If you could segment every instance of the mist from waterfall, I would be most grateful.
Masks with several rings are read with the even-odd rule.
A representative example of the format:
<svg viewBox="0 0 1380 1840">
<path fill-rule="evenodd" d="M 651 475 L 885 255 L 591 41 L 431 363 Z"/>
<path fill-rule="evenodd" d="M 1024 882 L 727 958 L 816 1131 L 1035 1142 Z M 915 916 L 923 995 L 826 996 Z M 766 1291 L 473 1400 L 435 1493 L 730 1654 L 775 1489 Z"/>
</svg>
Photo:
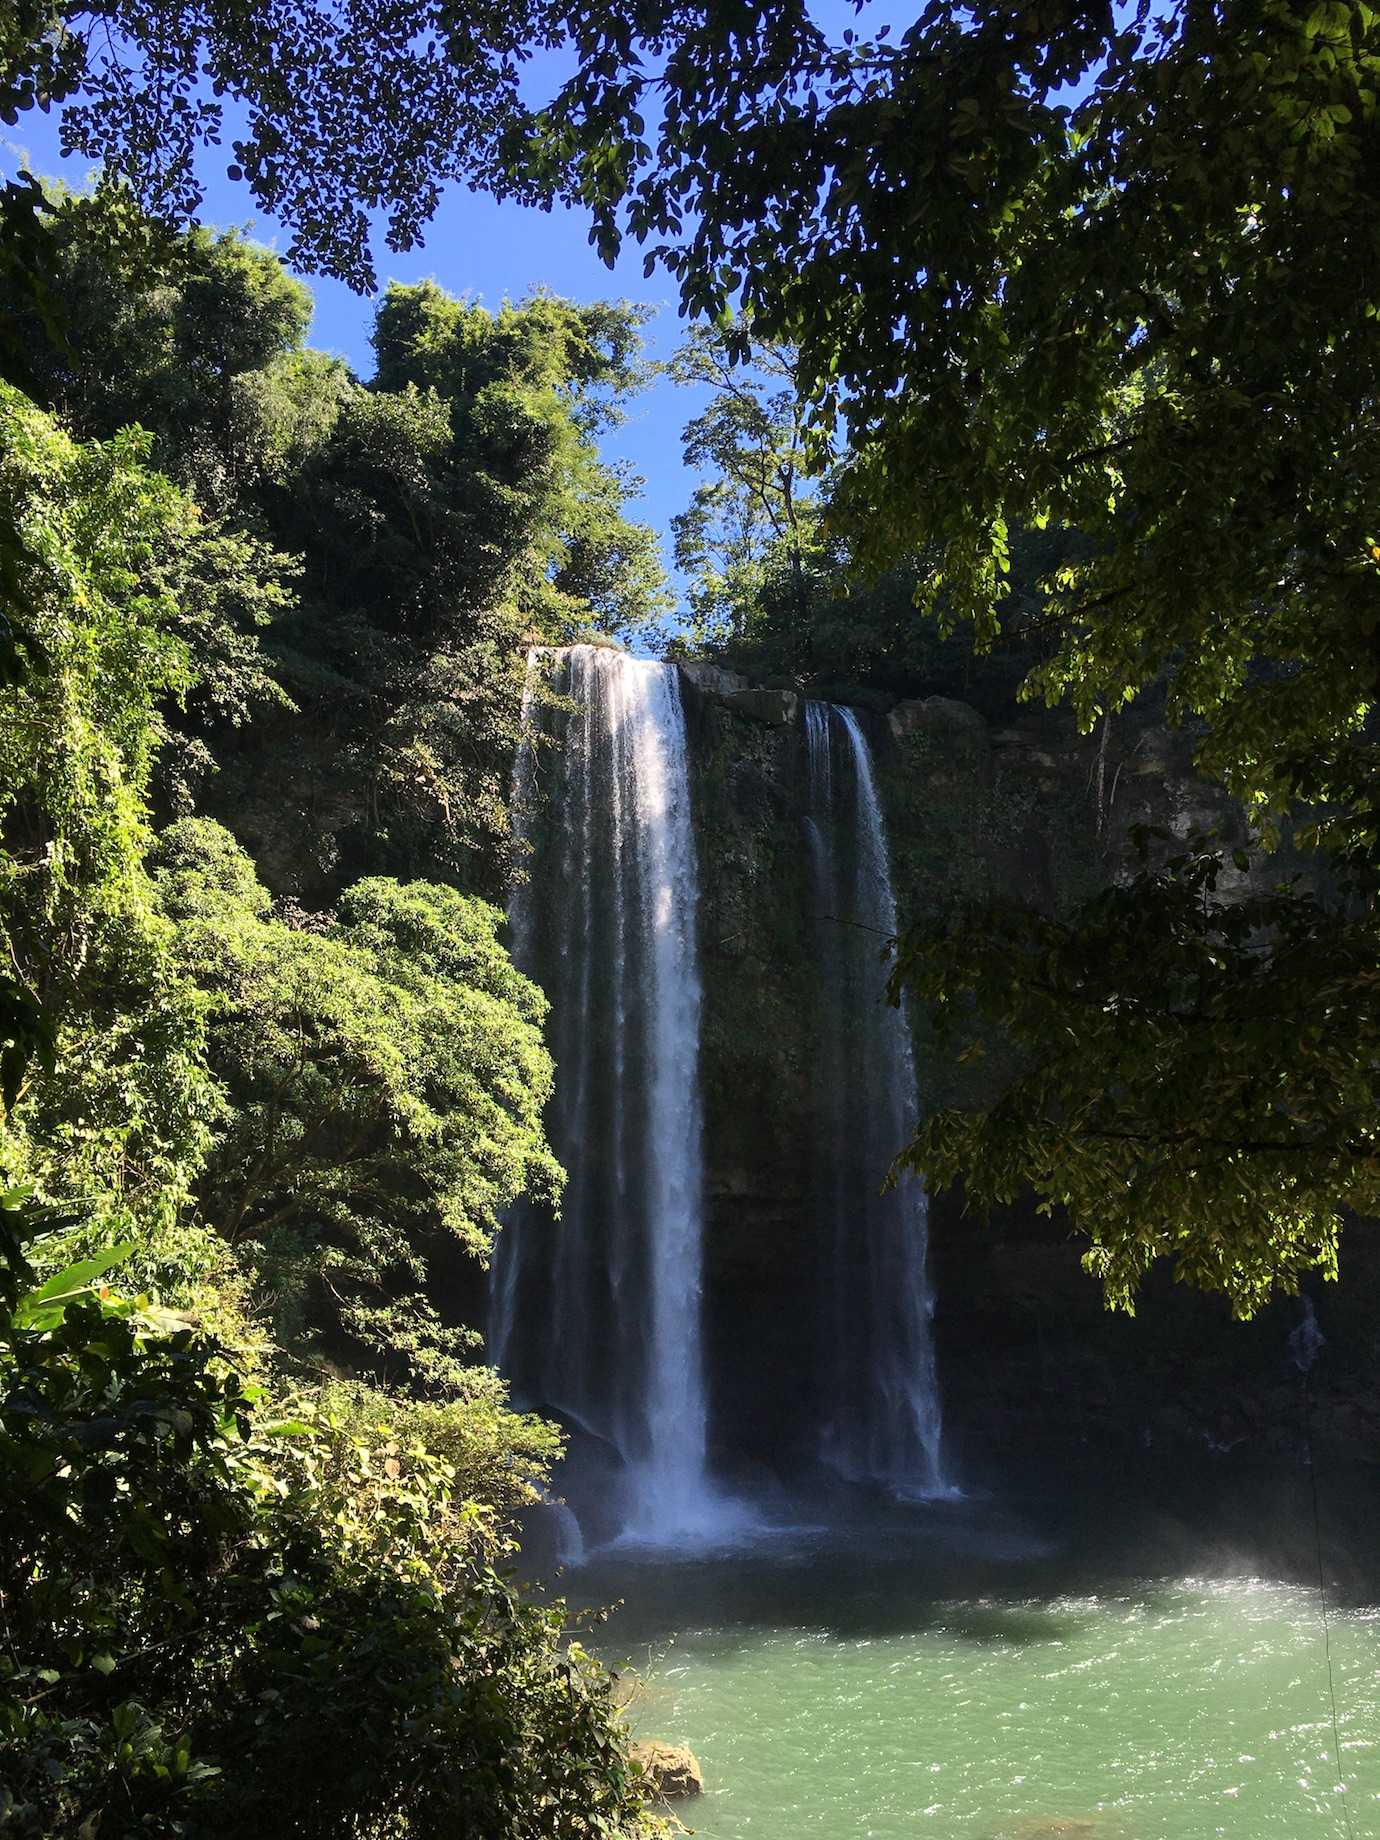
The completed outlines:
<svg viewBox="0 0 1380 1840">
<path fill-rule="evenodd" d="M 701 992 L 696 950 L 697 877 L 692 835 L 684 718 L 676 669 L 598 646 L 532 654 L 514 789 L 514 831 L 526 854 L 525 875 L 509 902 L 513 956 L 550 997 L 557 1089 L 548 1123 L 551 1142 L 570 1175 L 559 1222 L 524 1208 L 500 1235 L 491 1285 L 490 1356 L 511 1378 L 517 1398 L 559 1412 L 616 1450 L 623 1467 L 627 1533 L 654 1543 L 711 1534 L 722 1512 L 705 1475 L 706 1409 L 701 1340 L 702 1118 L 698 1073 Z M 538 706 L 535 689 L 545 673 L 570 705 L 564 712 Z M 541 745 L 548 729 L 561 745 Z"/>
<path fill-rule="evenodd" d="M 805 703 L 810 841 L 820 973 L 820 1047 L 816 1080 L 819 1155 L 817 1182 L 823 1238 L 821 1266 L 822 1395 L 826 1402 L 820 1454 L 848 1480 L 881 1484 L 900 1494 L 923 1496 L 949 1494 L 941 1463 L 941 1413 L 932 1337 L 933 1297 L 927 1272 L 928 1206 L 922 1183 L 908 1174 L 884 1188 L 891 1161 L 915 1133 L 919 1107 L 913 1048 L 905 1011 L 887 1002 L 885 949 L 898 927 L 885 828 L 867 741 L 852 710 L 817 702 Z"/>
</svg>

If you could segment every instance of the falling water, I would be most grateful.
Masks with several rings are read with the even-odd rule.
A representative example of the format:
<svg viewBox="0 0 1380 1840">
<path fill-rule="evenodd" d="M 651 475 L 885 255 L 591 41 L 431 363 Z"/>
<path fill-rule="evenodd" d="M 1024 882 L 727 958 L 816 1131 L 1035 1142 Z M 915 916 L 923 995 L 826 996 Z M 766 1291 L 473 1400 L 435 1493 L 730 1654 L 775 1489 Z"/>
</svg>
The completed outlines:
<svg viewBox="0 0 1380 1840">
<path fill-rule="evenodd" d="M 915 1133 L 918 1105 L 913 1051 L 905 1012 L 885 1001 L 885 948 L 898 928 L 885 831 L 868 746 L 854 714 L 846 708 L 807 702 L 806 727 L 809 781 L 808 827 L 816 891 L 821 975 L 821 1038 L 818 1085 L 820 1162 L 818 1180 L 825 1242 L 822 1262 L 826 1415 L 822 1443 L 824 1458 L 842 1475 L 918 1496 L 947 1493 L 940 1460 L 941 1419 L 931 1331 L 933 1300 L 927 1274 L 927 1201 L 919 1180 L 904 1175 L 890 1188 L 882 1187 L 893 1158 Z"/>
<path fill-rule="evenodd" d="M 705 1474 L 706 1411 L 701 1349 L 702 1126 L 698 1081 L 700 989 L 695 940 L 697 890 L 683 716 L 676 670 L 603 648 L 580 646 L 529 661 L 529 685 L 548 669 L 569 710 L 542 718 L 562 729 L 560 748 L 539 748 L 540 726 L 531 696 L 525 702 L 525 737 L 515 773 L 514 833 L 528 851 L 528 880 L 515 891 L 509 913 L 515 957 L 551 998 L 557 1093 L 549 1120 L 550 1140 L 570 1176 L 559 1225 L 525 1210 L 501 1234 L 493 1281 L 490 1348 L 520 1397 L 561 1413 L 613 1449 L 623 1466 L 630 1532 L 657 1541 L 709 1532 L 719 1513 Z M 547 797 L 537 785 L 548 762 L 553 770 Z"/>
</svg>

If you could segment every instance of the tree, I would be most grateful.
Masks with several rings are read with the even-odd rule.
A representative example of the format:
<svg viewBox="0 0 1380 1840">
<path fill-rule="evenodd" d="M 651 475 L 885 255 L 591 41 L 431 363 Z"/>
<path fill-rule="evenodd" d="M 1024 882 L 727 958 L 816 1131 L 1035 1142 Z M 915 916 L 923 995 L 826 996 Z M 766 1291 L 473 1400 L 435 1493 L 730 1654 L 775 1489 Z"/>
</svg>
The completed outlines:
<svg viewBox="0 0 1380 1840">
<path fill-rule="evenodd" d="M 528 623 L 552 637 L 569 636 L 590 623 L 590 611 L 574 606 L 570 588 L 581 577 L 612 625 L 634 630 L 656 618 L 667 606 L 663 583 L 646 568 L 646 528 L 627 523 L 624 502 L 637 482 L 622 479 L 599 460 L 594 435 L 622 420 L 623 404 L 647 382 L 640 332 L 647 313 L 626 304 L 577 305 L 543 292 L 490 313 L 425 281 L 413 287 L 391 285 L 380 304 L 373 335 L 379 392 L 421 395 L 446 416 L 447 510 L 467 559 L 464 589 L 477 605 L 511 595 Z M 593 574 L 596 557 L 612 567 L 602 580 Z M 641 570 L 623 559 L 642 556 Z"/>
<path fill-rule="evenodd" d="M 690 576 L 691 621 L 669 643 L 707 653 L 732 668 L 762 677 L 781 677 L 834 694 L 866 687 L 910 696 L 937 692 L 975 696 L 990 710 L 1009 713 L 1019 684 L 1048 652 L 1042 636 L 1050 616 L 1044 580 L 1082 549 L 1077 534 L 1055 528 L 1012 531 L 1010 571 L 996 616 L 999 634 L 988 638 L 978 659 L 970 629 L 916 617 L 915 600 L 932 571 L 933 556 L 904 555 L 888 568 L 867 573 L 859 566 L 856 542 L 834 526 L 835 469 L 813 478 L 794 354 L 748 338 L 748 360 L 739 364 L 740 334 L 732 328 L 700 326 L 672 360 L 669 372 L 683 386 L 708 386 L 717 392 L 683 430 L 683 458 L 703 475 L 687 511 L 673 519 L 677 562 Z"/>
<path fill-rule="evenodd" d="M 274 255 L 236 234 L 199 231 L 155 241 L 153 226 L 131 214 L 128 203 L 106 194 L 82 195 L 51 185 L 46 190 L 40 253 L 34 259 L 58 297 L 56 321 L 35 308 L 15 313 L 14 335 L 27 356 L 26 392 L 61 414 L 74 434 L 105 439 L 129 423 L 141 423 L 153 436 L 152 458 L 159 469 L 190 491 L 205 510 L 225 514 L 262 474 L 265 442 L 247 381 L 300 350 L 311 314 L 311 296 Z M 137 230 L 153 243 L 147 260 L 132 272 L 122 245 Z"/>
<path fill-rule="evenodd" d="M 441 1393 L 464 1380 L 458 1356 L 475 1338 L 446 1323 L 426 1285 L 432 1246 L 450 1236 L 472 1255 L 486 1255 L 504 1210 L 525 1193 L 555 1197 L 562 1179 L 541 1126 L 554 1071 L 542 1039 L 545 999 L 512 965 L 496 936 L 503 917 L 484 903 L 442 887 L 370 879 L 345 892 L 334 915 L 291 926 L 274 917 L 250 860 L 220 825 L 188 818 L 162 834 L 154 860 L 163 908 L 175 923 L 179 962 L 205 996 L 206 1057 L 226 1096 L 225 1117 L 197 1181 L 197 1196 L 207 1218 L 276 1297 L 278 1337 L 291 1343 L 324 1321 L 391 1379 Z"/>
<path fill-rule="evenodd" d="M 285 684 L 318 728 L 304 749 L 301 723 L 287 729 L 282 770 L 309 811 L 349 801 L 352 821 L 337 846 L 350 868 L 447 876 L 497 894 L 503 883 L 509 848 L 507 776 L 519 733 L 524 642 L 570 640 L 598 624 L 627 632 L 656 621 L 666 601 L 646 531 L 625 516 L 626 486 L 600 461 L 593 436 L 642 379 L 637 312 L 617 306 L 582 307 L 544 295 L 490 313 L 427 283 L 386 292 L 375 322 L 376 386 L 347 389 L 328 433 L 305 458 L 291 491 L 270 497 L 276 529 L 305 559 L 301 607 L 278 628 Z"/>
<path fill-rule="evenodd" d="M 762 343 L 751 345 L 751 367 L 735 365 L 735 345 L 716 327 L 696 327 L 671 361 L 670 374 L 679 384 L 708 386 L 716 392 L 682 432 L 685 465 L 709 476 L 694 491 L 689 508 L 673 520 L 676 563 L 691 577 L 690 604 L 699 641 L 730 642 L 743 638 L 750 605 L 772 575 L 784 576 L 803 624 L 807 572 L 818 548 L 818 502 L 807 476 L 802 403 L 791 351 Z"/>
<path fill-rule="evenodd" d="M 1169 1258 L 1180 1281 L 1225 1293 L 1242 1318 L 1314 1267 L 1335 1278 L 1340 1209 L 1380 1214 L 1380 984 L 1375 917 L 1365 910 L 1349 914 L 1297 884 L 1258 890 L 1239 887 L 1247 856 L 1232 864 L 1202 839 L 1095 896 L 1067 915 L 1041 915 L 1009 905 L 960 907 L 903 940 L 894 980 L 931 1006 L 948 1049 L 973 1060 L 999 1039 L 1014 1062 L 986 1110 L 941 1109 L 927 1116 L 902 1161 L 940 1183 L 961 1181 L 974 1205 L 1011 1202 L 1032 1186 L 1046 1212 L 1058 1205 L 1091 1244 L 1083 1262 L 1116 1308 L 1133 1309 L 1137 1285 L 1156 1258 Z"/>
<path fill-rule="evenodd" d="M 172 705 L 188 696 L 221 647 L 223 604 L 278 596 L 271 557 L 253 542 L 209 531 L 189 499 L 147 466 L 148 438 L 128 430 L 106 443 L 77 443 L 9 386 L 0 385 L 0 505 L 14 535 L 14 625 L 28 670 L 0 691 L 0 941 L 32 1014 L 43 1017 L 62 1071 L 37 1066 L 13 1115 L 0 1130 L 0 1149 L 10 1179 L 27 1174 L 57 1196 L 81 1194 L 114 1240 L 141 1216 L 149 1229 L 178 1215 L 219 1105 L 202 1065 L 200 1019 L 194 993 L 173 967 L 169 926 L 156 912 L 144 860 L 151 836 L 147 805 Z M 262 673 L 262 657 L 242 635 L 233 641 L 247 671 Z"/>
</svg>

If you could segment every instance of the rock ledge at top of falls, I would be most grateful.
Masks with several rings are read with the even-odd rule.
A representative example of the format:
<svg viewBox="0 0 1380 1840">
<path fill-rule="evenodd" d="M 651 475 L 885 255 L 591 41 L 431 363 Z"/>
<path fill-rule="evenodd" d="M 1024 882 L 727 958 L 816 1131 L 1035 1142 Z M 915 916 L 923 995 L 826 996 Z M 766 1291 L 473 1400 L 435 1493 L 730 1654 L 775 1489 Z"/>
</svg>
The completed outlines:
<svg viewBox="0 0 1380 1840">
<path fill-rule="evenodd" d="M 707 662 L 682 662 L 678 666 L 682 679 L 703 695 L 711 697 L 721 697 L 751 688 L 749 679 L 742 675 Z"/>
<path fill-rule="evenodd" d="M 679 664 L 682 682 L 701 698 L 730 712 L 770 726 L 787 727 L 794 725 L 799 718 L 800 696 L 790 689 L 754 686 L 746 677 L 707 663 L 693 662 Z"/>
<path fill-rule="evenodd" d="M 975 741 L 986 742 L 988 725 L 980 712 L 969 704 L 956 699 L 936 695 L 919 699 L 903 700 L 893 707 L 888 718 L 892 733 L 898 741 L 914 734 L 923 733 L 946 737 L 960 736 Z"/>
<path fill-rule="evenodd" d="M 703 1778 L 700 1765 L 690 1749 L 651 1739 L 635 1740 L 630 1749 L 631 1760 L 649 1779 L 657 1796 L 664 1801 L 700 1795 L 703 1790 Z"/>
</svg>

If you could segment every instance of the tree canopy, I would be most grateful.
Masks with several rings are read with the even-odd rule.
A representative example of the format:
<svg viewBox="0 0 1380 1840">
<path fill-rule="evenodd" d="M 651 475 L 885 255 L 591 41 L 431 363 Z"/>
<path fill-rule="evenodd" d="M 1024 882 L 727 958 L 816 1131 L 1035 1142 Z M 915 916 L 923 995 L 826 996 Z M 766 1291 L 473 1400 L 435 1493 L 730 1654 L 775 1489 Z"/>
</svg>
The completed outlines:
<svg viewBox="0 0 1380 1840">
<path fill-rule="evenodd" d="M 25 109 L 63 104 L 63 145 L 101 163 L 153 216 L 180 223 L 195 215 L 204 195 L 198 157 L 215 147 L 235 178 L 243 178 L 259 206 L 293 226 L 292 260 L 365 289 L 374 283 L 369 217 L 376 208 L 388 213 L 388 247 L 412 248 L 436 207 L 443 182 L 475 177 L 517 109 L 520 65 L 552 35 L 538 7 L 466 8 L 431 0 L 420 6 L 392 0 L 294 0 L 233 5 L 201 0 L 151 12 L 135 0 L 22 0 L 0 27 L 0 119 L 12 126 Z"/>
<path fill-rule="evenodd" d="M 83 436 L 108 439 L 132 421 L 148 430 L 148 458 L 193 497 L 226 545 L 224 576 L 272 575 L 277 591 L 222 588 L 196 691 L 169 722 L 177 744 L 162 757 L 163 802 L 181 813 L 206 800 L 262 852 L 287 799 L 311 841 L 294 836 L 296 891 L 318 901 L 368 871 L 457 878 L 497 893 L 508 864 L 507 769 L 517 739 L 524 641 L 656 630 L 669 604 L 653 533 L 628 511 L 639 484 L 601 459 L 597 439 L 644 381 L 639 311 L 612 302 L 581 306 L 544 294 L 491 312 L 428 283 L 387 290 L 374 313 L 377 375 L 367 383 L 303 342 L 311 302 L 277 257 L 237 236 L 193 232 L 168 242 L 164 264 L 132 275 L 117 251 L 125 220 L 116 200 L 56 194 L 43 209 L 42 266 L 64 306 L 56 327 L 31 305 L 16 314 L 30 393 Z M 251 710 L 263 717 L 250 747 L 243 732 Z"/>
</svg>

